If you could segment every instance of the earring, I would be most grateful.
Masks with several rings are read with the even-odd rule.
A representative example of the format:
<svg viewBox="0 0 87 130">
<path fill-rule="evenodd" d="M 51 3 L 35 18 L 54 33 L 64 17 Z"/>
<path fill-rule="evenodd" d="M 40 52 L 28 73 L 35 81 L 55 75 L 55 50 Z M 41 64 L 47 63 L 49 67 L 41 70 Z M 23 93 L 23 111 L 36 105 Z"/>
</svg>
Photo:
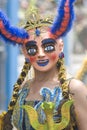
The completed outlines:
<svg viewBox="0 0 87 130">
<path fill-rule="evenodd" d="M 25 61 L 28 63 L 30 63 L 30 60 L 27 58 L 25 58 Z"/>
<path fill-rule="evenodd" d="M 61 59 L 64 58 L 64 53 L 62 51 L 59 55 L 60 60 Z"/>
</svg>

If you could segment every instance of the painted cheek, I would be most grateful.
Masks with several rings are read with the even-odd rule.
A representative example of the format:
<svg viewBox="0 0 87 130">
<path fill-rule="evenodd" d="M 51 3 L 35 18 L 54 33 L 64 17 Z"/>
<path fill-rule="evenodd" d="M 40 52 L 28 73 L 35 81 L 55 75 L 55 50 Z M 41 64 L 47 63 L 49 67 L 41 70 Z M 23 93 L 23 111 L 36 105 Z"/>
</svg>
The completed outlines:
<svg viewBox="0 0 87 130">
<path fill-rule="evenodd" d="M 54 54 L 51 54 L 51 58 L 53 61 L 58 58 L 57 57 L 57 56 L 54 52 Z"/>
<path fill-rule="evenodd" d="M 36 57 L 35 56 L 31 56 L 30 59 L 30 61 L 31 63 L 36 61 Z"/>
</svg>

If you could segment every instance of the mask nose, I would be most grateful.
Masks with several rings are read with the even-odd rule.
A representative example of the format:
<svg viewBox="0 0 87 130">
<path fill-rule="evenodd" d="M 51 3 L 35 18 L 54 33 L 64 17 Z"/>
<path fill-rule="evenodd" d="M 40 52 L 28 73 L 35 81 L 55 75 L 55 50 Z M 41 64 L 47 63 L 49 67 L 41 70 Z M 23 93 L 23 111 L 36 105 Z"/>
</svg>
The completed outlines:
<svg viewBox="0 0 87 130">
<path fill-rule="evenodd" d="M 40 47 L 38 51 L 38 55 L 39 59 L 40 57 L 44 57 L 45 55 L 44 51 L 42 47 Z"/>
</svg>

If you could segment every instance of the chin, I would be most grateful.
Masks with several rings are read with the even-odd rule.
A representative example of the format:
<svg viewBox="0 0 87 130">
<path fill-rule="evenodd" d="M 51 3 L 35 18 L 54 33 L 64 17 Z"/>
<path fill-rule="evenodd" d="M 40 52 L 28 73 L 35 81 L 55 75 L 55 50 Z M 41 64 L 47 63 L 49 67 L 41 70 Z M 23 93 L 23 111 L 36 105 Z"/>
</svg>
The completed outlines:
<svg viewBox="0 0 87 130">
<path fill-rule="evenodd" d="M 35 70 L 42 72 L 47 72 L 51 70 L 53 68 L 49 68 L 45 67 L 47 68 L 43 67 Z"/>
</svg>

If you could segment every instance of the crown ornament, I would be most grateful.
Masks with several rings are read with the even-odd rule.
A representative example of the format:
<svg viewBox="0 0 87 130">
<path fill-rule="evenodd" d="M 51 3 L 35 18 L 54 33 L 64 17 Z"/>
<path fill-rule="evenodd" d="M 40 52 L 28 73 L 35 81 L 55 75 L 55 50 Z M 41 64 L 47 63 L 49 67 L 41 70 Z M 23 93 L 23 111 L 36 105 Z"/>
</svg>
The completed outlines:
<svg viewBox="0 0 87 130">
<path fill-rule="evenodd" d="M 52 25 L 53 21 L 53 17 L 51 16 L 46 16 L 45 18 L 45 15 L 43 19 L 43 16 L 42 18 L 38 9 L 34 7 L 31 7 L 30 9 L 29 7 L 25 13 L 25 20 L 21 22 L 20 22 L 19 26 L 22 27 L 28 31 L 29 30 L 42 27 L 47 26 L 47 27 Z"/>
</svg>

